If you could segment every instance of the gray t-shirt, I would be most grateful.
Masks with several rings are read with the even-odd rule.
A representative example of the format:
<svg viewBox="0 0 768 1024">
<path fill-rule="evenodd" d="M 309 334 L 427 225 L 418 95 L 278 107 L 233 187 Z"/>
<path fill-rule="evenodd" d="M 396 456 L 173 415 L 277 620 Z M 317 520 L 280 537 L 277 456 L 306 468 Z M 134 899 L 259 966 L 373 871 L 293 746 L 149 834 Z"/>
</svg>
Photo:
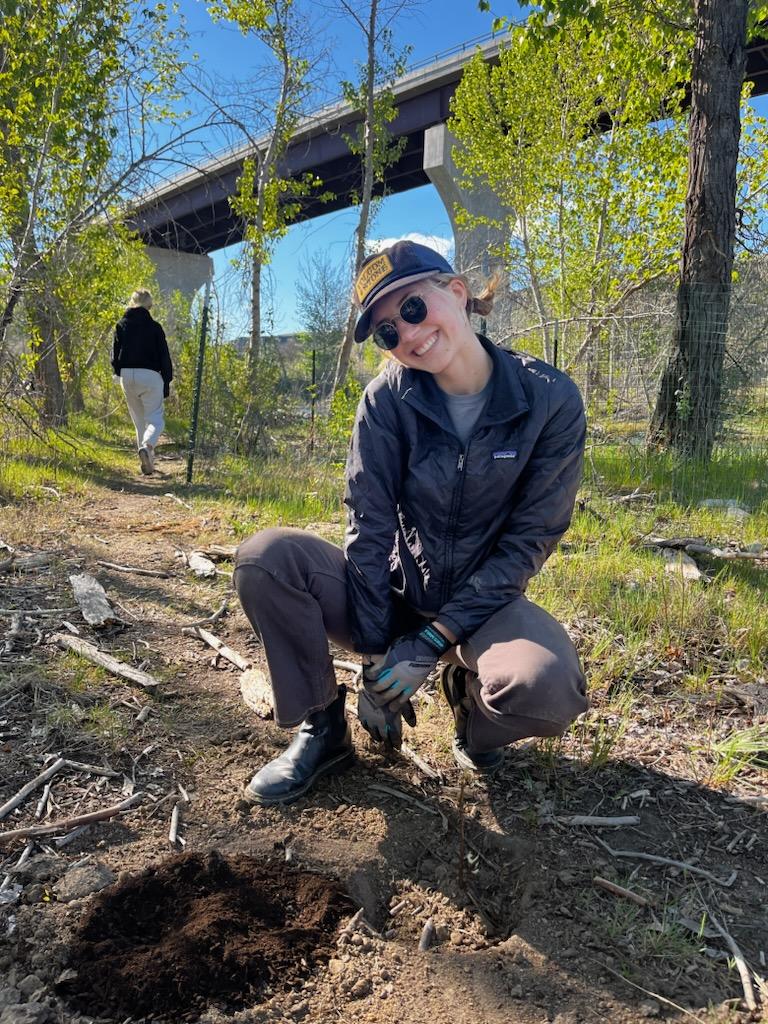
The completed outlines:
<svg viewBox="0 0 768 1024">
<path fill-rule="evenodd" d="M 454 428 L 462 444 L 466 443 L 491 394 L 492 377 L 480 392 L 467 395 L 457 395 L 443 392 L 443 397 Z"/>
</svg>

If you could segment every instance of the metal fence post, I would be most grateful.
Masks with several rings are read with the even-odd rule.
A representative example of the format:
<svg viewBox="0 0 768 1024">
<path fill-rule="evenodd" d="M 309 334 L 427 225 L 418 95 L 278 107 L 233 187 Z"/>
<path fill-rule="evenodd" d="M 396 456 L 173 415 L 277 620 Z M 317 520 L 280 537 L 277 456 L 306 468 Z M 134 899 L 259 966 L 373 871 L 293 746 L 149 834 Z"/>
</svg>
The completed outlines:
<svg viewBox="0 0 768 1024">
<path fill-rule="evenodd" d="M 196 445 L 197 429 L 202 383 L 204 360 L 207 336 L 211 282 L 210 277 L 206 282 L 203 303 L 199 345 L 198 350 L 192 413 L 186 475 L 186 485 L 190 484 L 192 480 L 193 465 Z"/>
</svg>

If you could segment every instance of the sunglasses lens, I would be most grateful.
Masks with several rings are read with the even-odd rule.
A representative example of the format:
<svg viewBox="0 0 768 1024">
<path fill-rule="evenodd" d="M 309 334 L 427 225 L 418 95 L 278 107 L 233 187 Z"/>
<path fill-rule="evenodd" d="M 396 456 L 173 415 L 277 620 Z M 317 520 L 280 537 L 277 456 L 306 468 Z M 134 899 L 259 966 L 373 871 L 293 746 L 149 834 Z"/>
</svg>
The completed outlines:
<svg viewBox="0 0 768 1024">
<path fill-rule="evenodd" d="M 393 323 L 385 322 L 378 326 L 373 335 L 373 339 L 376 345 L 382 349 L 389 351 L 397 347 L 399 343 L 399 335 L 396 327 Z"/>
<path fill-rule="evenodd" d="M 400 316 L 405 322 L 413 325 L 421 323 L 426 319 L 427 313 L 427 306 L 425 300 L 419 296 L 411 296 L 403 302 L 400 308 Z"/>
</svg>

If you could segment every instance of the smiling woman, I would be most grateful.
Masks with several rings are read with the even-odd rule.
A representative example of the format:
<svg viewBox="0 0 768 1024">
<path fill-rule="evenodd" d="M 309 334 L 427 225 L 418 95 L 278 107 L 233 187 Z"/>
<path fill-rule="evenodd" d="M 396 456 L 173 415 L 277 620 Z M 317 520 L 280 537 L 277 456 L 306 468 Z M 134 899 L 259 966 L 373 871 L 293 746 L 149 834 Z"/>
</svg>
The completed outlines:
<svg viewBox="0 0 768 1024">
<path fill-rule="evenodd" d="M 363 685 L 358 698 L 358 721 L 376 740 L 400 746 L 403 720 L 416 724 L 411 698 L 443 659 L 440 686 L 455 718 L 454 757 L 460 768 L 486 774 L 501 765 L 505 746 L 525 737 L 559 735 L 586 706 L 585 682 L 575 650 L 561 625 L 523 595 L 569 524 L 580 476 L 585 430 L 583 406 L 575 385 L 565 374 L 537 360 L 504 351 L 473 330 L 469 315 L 490 310 L 492 287 L 475 299 L 467 282 L 432 248 L 403 240 L 369 258 L 358 275 L 354 292 L 361 312 L 354 336 L 359 343 L 369 336 L 393 358 L 366 390 L 358 409 L 347 466 L 348 523 L 344 551 L 306 532 L 278 529 L 264 531 L 246 541 L 238 551 L 234 581 L 245 612 L 262 639 L 272 679 L 276 721 L 285 727 L 301 724 L 288 750 L 259 770 L 246 788 L 246 799 L 259 804 L 287 803 L 303 795 L 321 775 L 345 769 L 354 751 L 344 709 L 346 690 L 336 682 L 327 640 L 363 655 Z"/>
</svg>

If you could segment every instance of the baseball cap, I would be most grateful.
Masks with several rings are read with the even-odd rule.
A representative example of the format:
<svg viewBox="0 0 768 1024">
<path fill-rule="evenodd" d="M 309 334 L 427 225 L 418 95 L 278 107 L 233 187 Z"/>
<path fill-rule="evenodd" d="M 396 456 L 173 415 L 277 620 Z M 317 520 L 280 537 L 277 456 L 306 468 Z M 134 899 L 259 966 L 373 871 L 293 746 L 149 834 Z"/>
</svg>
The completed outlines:
<svg viewBox="0 0 768 1024">
<path fill-rule="evenodd" d="M 362 265 L 355 282 L 355 299 L 362 312 L 355 328 L 354 340 L 361 343 L 371 332 L 371 314 L 374 303 L 387 294 L 410 283 L 442 273 L 453 274 L 453 269 L 446 259 L 433 249 L 415 242 L 405 240 L 398 242 L 368 257 Z"/>
</svg>

